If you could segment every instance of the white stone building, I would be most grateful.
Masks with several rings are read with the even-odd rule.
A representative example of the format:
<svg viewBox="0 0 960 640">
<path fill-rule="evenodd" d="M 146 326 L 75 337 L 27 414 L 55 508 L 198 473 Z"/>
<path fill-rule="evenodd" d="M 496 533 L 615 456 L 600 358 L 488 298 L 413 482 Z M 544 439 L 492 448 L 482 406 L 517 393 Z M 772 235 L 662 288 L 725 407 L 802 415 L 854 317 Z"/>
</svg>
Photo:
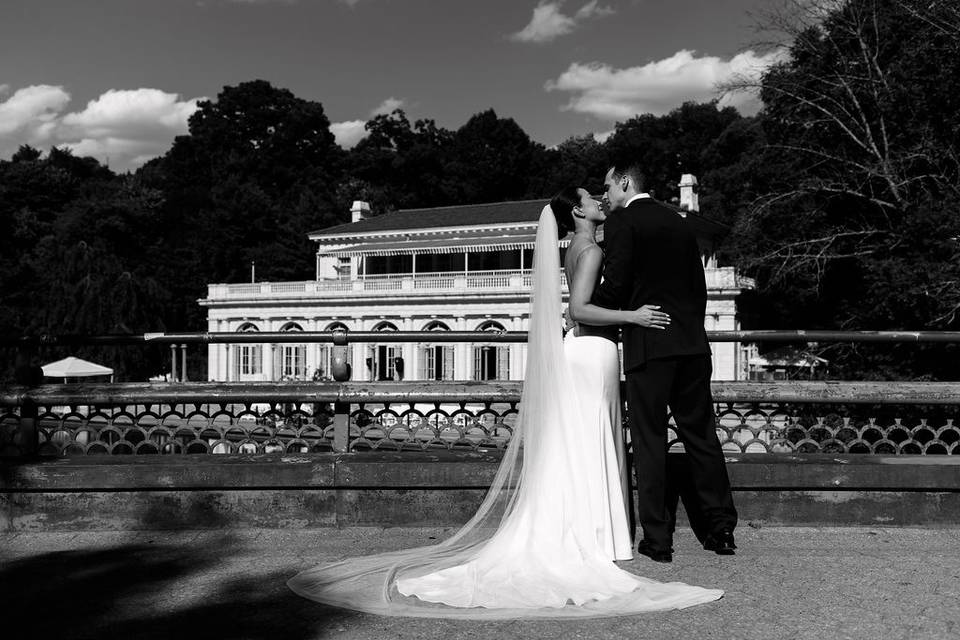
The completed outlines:
<svg viewBox="0 0 960 640">
<path fill-rule="evenodd" d="M 208 296 L 199 302 L 208 310 L 209 332 L 278 331 L 384 331 L 382 344 L 354 344 L 348 348 L 353 380 L 404 379 L 456 380 L 523 379 L 526 346 L 522 344 L 390 344 L 389 331 L 525 331 L 528 327 L 530 272 L 537 219 L 546 200 L 536 200 L 404 210 L 370 218 L 367 203 L 354 202 L 351 222 L 308 234 L 317 244 L 315 279 L 303 282 L 265 282 L 208 285 Z M 330 377 L 331 344 L 210 344 L 207 379 L 219 381 L 263 381 Z M 679 214 L 685 216 L 696 233 L 702 249 L 708 292 L 706 330 L 738 330 L 736 296 L 754 284 L 728 267 L 718 267 L 713 248 L 727 228 L 699 215 L 693 177 L 683 176 Z M 744 379 L 747 364 L 737 343 L 713 343 L 714 380 Z"/>
</svg>

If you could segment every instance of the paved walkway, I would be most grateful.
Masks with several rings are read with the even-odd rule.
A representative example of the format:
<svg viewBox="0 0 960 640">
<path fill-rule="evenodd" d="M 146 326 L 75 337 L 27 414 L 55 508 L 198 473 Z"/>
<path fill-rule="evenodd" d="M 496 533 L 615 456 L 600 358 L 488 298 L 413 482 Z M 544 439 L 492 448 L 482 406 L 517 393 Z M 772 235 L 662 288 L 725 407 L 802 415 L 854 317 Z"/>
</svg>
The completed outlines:
<svg viewBox="0 0 960 640">
<path fill-rule="evenodd" d="M 531 638 L 730 639 L 868 639 L 872 640 L 960 638 L 960 529 L 812 528 L 743 528 L 738 531 L 739 555 L 722 558 L 699 549 L 689 530 L 680 532 L 674 564 L 664 566 L 640 559 L 626 565 L 631 571 L 657 579 L 676 580 L 727 590 L 721 601 L 680 611 L 589 621 L 482 622 L 387 618 L 332 609 L 296 597 L 285 588 L 284 580 L 305 566 L 362 553 L 426 544 L 449 531 L 436 529 L 258 530 L 225 531 L 41 533 L 0 534 L 0 636 L 6 639 L 25 638 L 56 640 L 63 638 L 308 640 L 314 638 L 451 640 L 457 638 L 510 640 Z"/>
</svg>

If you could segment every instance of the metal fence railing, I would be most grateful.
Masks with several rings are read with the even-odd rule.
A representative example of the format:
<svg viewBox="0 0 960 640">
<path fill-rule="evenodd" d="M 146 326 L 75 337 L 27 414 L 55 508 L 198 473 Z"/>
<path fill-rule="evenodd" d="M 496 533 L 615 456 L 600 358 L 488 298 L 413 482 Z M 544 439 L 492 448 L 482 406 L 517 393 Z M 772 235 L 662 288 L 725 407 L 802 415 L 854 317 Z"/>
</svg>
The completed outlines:
<svg viewBox="0 0 960 640">
<path fill-rule="evenodd" d="M 328 451 L 463 449 L 498 450 L 510 443 L 519 405 L 522 382 L 439 382 L 301 383 L 140 383 L 10 386 L 0 389 L 0 454 L 6 457 L 119 454 L 305 453 Z M 757 452 L 899 454 L 960 454 L 960 384 L 939 382 L 793 382 L 715 382 L 713 386 L 718 434 L 725 450 L 732 453 Z"/>
<path fill-rule="evenodd" d="M 350 382 L 341 376 L 339 382 L 217 383 L 22 384 L 0 386 L 0 455 L 11 457 L 43 455 L 245 453 L 384 450 L 467 449 L 502 449 L 511 440 L 522 388 L 522 382 Z M 910 454 L 960 454 L 960 382 L 899 382 L 784 381 L 780 382 L 717 382 L 713 384 L 718 434 L 725 449 L 731 452 Z M 87 336 L 37 336 L 0 338 L 0 347 L 17 347 L 19 359 L 27 363 L 33 350 L 47 346 L 169 344 L 174 374 L 188 344 L 325 342 L 344 349 L 348 343 L 383 342 L 383 332 L 324 332 L 226 333 L 201 332 Z M 801 342 L 960 343 L 960 332 L 708 331 L 711 342 Z M 525 332 L 396 332 L 389 333 L 389 342 L 498 343 L 525 342 Z"/>
</svg>

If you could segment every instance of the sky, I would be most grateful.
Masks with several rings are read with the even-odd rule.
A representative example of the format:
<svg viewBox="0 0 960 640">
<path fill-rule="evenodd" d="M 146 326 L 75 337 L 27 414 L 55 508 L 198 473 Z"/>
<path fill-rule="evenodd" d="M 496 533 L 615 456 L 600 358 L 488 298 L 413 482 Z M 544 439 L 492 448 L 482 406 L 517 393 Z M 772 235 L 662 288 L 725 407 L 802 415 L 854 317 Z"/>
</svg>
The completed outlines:
<svg viewBox="0 0 960 640">
<path fill-rule="evenodd" d="M 364 135 L 363 124 L 374 115 L 402 107 L 411 121 L 426 117 L 449 129 L 456 129 L 474 114 L 488 108 L 515 120 L 533 139 L 550 147 L 574 135 L 608 136 L 616 123 L 642 113 L 664 114 L 685 101 L 718 98 L 750 115 L 759 107 L 754 95 L 719 95 L 717 85 L 735 73 L 756 74 L 782 54 L 756 46 L 755 13 L 771 0 L 3 0 L 0 4 L 0 158 L 7 159 L 23 143 L 46 150 L 53 146 L 69 146 L 77 155 L 93 155 L 116 171 L 132 170 L 169 149 L 174 137 L 187 132 L 187 120 L 201 99 L 214 99 L 223 87 L 259 78 L 323 105 L 339 145 L 349 149 Z"/>
</svg>

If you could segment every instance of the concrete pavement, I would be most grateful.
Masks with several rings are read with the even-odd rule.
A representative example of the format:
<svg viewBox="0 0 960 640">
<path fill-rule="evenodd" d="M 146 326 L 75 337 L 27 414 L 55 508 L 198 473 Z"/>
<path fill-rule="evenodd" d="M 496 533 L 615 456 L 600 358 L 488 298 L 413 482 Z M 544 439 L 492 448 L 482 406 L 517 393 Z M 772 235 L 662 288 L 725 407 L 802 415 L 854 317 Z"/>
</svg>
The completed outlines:
<svg viewBox="0 0 960 640">
<path fill-rule="evenodd" d="M 287 590 L 283 581 L 305 567 L 350 556 L 429 543 L 450 533 L 450 529 L 372 528 L 291 530 L 247 529 L 206 531 L 39 533 L 0 534 L 0 636 L 8 640 L 27 638 L 54 640 L 71 638 L 303 640 L 326 637 L 340 640 L 405 639 L 650 638 L 660 640 L 682 639 L 817 639 L 921 640 L 960 637 L 960 528 L 805 528 L 744 526 L 737 532 L 740 549 L 735 557 L 720 557 L 701 550 L 687 528 L 677 533 L 675 562 L 667 566 L 640 559 L 623 565 L 630 571 L 656 579 L 675 580 L 727 590 L 723 600 L 685 610 L 600 620 L 475 622 L 383 617 L 333 609 L 297 597 Z"/>
</svg>

